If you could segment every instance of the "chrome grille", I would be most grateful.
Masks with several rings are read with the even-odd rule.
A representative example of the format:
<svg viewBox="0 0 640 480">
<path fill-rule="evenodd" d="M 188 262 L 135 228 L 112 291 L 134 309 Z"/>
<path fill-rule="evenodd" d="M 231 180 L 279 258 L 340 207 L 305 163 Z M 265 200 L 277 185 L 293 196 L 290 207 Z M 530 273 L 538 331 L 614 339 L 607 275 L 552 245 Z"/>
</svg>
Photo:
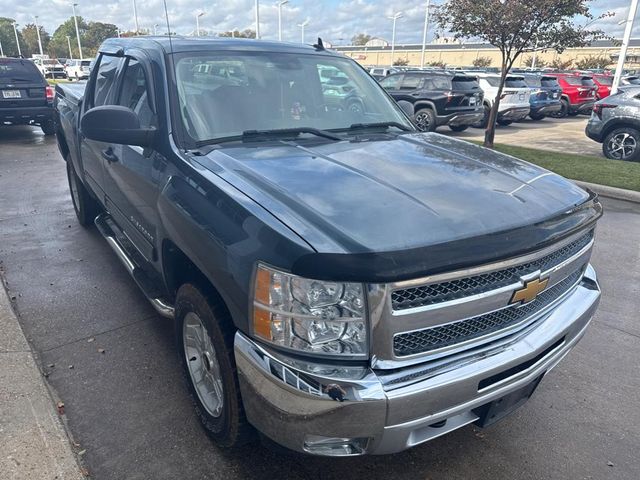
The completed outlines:
<svg viewBox="0 0 640 480">
<path fill-rule="evenodd" d="M 584 264 L 580 269 L 571 274 L 563 280 L 540 294 L 534 301 L 521 306 L 515 305 L 490 313 L 478 316 L 457 322 L 418 331 L 404 333 L 396 335 L 393 342 L 395 355 L 399 357 L 421 353 L 442 348 L 464 341 L 475 339 L 524 322 L 553 303 L 574 287 L 582 277 L 584 269 Z"/>
<path fill-rule="evenodd" d="M 552 268 L 575 255 L 592 241 L 595 232 L 591 231 L 581 237 L 557 250 L 541 258 L 525 263 L 500 270 L 464 278 L 433 284 L 392 291 L 392 310 L 398 311 L 450 301 L 490 291 L 518 282 L 520 278 L 538 270 L 543 272 Z"/>
</svg>

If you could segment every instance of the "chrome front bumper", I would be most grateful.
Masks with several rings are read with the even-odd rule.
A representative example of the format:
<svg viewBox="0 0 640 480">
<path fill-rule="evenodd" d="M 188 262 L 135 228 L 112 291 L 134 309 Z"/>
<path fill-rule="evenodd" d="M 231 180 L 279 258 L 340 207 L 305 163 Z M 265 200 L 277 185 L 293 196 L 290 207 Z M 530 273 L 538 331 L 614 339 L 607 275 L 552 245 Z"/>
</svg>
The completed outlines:
<svg viewBox="0 0 640 480">
<path fill-rule="evenodd" d="M 589 266 L 582 281 L 568 297 L 547 315 L 523 331 L 493 343 L 479 351 L 460 353 L 447 358 L 393 371 L 373 370 L 365 366 L 348 366 L 327 363 L 323 364 L 284 355 L 261 346 L 239 332 L 235 339 L 235 353 L 243 401 L 248 420 L 267 437 L 292 450 L 323 455 L 387 454 L 397 452 L 424 442 L 478 420 L 479 408 L 529 384 L 554 367 L 573 348 L 583 335 L 599 303 L 600 291 L 593 268 Z M 326 449 L 322 445 L 336 445 L 341 443 L 350 447 Z M 487 385 L 487 380 L 498 376 L 496 380 Z M 498 375 L 510 371 L 510 376 Z"/>
</svg>

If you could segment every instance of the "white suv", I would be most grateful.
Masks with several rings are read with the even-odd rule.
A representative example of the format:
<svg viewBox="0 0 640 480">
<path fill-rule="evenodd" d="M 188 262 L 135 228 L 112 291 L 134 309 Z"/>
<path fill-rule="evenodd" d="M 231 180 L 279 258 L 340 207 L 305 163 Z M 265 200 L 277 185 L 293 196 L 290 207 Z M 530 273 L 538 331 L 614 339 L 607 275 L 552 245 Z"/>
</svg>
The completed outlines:
<svg viewBox="0 0 640 480">
<path fill-rule="evenodd" d="M 68 60 L 65 67 L 66 74 L 69 79 L 74 79 L 78 80 L 82 79 L 86 79 L 89 77 L 91 60 Z"/>
<path fill-rule="evenodd" d="M 497 123 L 504 126 L 525 118 L 529 114 L 530 108 L 530 90 L 526 85 L 524 77 L 515 75 L 507 75 L 500 102 Z M 469 72 L 470 75 L 474 75 L 478 78 L 480 86 L 484 92 L 484 96 L 485 116 L 483 120 L 473 126 L 485 128 L 487 124 L 490 110 L 497 94 L 500 78 L 500 74 L 495 74 L 479 72 Z"/>
</svg>

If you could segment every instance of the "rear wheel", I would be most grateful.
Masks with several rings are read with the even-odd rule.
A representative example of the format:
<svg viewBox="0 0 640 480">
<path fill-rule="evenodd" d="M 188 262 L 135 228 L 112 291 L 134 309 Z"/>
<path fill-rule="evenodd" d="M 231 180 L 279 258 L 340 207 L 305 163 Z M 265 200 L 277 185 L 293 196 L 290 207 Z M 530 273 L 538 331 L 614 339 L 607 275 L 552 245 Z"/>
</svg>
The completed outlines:
<svg viewBox="0 0 640 480">
<path fill-rule="evenodd" d="M 436 118 L 434 112 L 430 108 L 426 108 L 420 110 L 414 114 L 414 122 L 419 131 L 426 132 L 431 132 L 435 131 L 436 127 Z"/>
<path fill-rule="evenodd" d="M 460 132 L 464 131 L 468 129 L 468 125 L 449 125 L 449 127 L 452 131 L 456 132 Z"/>
<path fill-rule="evenodd" d="M 73 204 L 76 215 L 81 226 L 87 228 L 93 225 L 94 220 L 100 211 L 99 204 L 90 194 L 79 178 L 75 170 L 71 160 L 68 156 L 66 160 L 67 166 L 67 176 Z"/>
<path fill-rule="evenodd" d="M 566 113 L 568 114 L 567 115 L 571 117 L 574 117 L 579 115 L 579 112 L 575 111 L 570 111 Z"/>
<path fill-rule="evenodd" d="M 529 115 L 531 119 L 537 121 L 541 120 L 545 118 L 545 116 L 544 114 L 536 113 L 530 113 L 530 115 Z"/>
<path fill-rule="evenodd" d="M 56 134 L 55 133 L 55 125 L 54 121 L 52 119 L 48 120 L 47 120 L 41 124 L 41 128 L 44 134 L 48 136 Z"/>
<path fill-rule="evenodd" d="M 233 342 L 235 331 L 230 315 L 219 298 L 212 294 L 206 295 L 204 291 L 192 284 L 184 284 L 178 291 L 176 301 L 176 339 L 179 353 L 197 416 L 208 435 L 221 447 L 235 447 L 253 439 L 254 431 L 247 421 L 243 410 L 233 348 Z"/>
<path fill-rule="evenodd" d="M 475 128 L 485 128 L 487 127 L 490 114 L 490 108 L 488 105 L 484 105 L 484 115 L 482 119 L 471 125 Z"/>
<path fill-rule="evenodd" d="M 613 130 L 605 138 L 602 147 L 604 156 L 610 159 L 640 162 L 640 133 L 635 129 L 628 127 L 624 127 Z"/>
<path fill-rule="evenodd" d="M 561 107 L 559 111 L 551 113 L 552 114 L 548 115 L 554 118 L 564 118 L 568 115 L 569 111 L 569 101 L 564 98 L 562 99 L 561 100 Z"/>
<path fill-rule="evenodd" d="M 514 122 L 510 120 L 506 120 L 498 119 L 497 122 L 499 125 L 504 126 L 508 126 L 512 124 Z"/>
</svg>

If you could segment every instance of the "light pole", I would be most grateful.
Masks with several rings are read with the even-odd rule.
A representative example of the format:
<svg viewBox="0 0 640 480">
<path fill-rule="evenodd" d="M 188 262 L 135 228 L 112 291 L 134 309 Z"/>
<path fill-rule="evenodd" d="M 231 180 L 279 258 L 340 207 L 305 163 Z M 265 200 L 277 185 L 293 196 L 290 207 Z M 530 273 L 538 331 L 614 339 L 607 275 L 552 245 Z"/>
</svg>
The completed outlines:
<svg viewBox="0 0 640 480">
<path fill-rule="evenodd" d="M 38 20 L 39 17 L 38 16 L 34 16 L 35 20 L 35 25 L 37 34 L 38 42 L 39 47 L 40 55 L 43 55 L 43 51 L 41 37 L 39 29 Z"/>
<path fill-rule="evenodd" d="M 73 2 L 72 6 L 73 14 L 75 25 L 77 40 L 80 60 L 84 59 L 83 58 L 79 31 L 75 8 L 78 4 Z"/>
<path fill-rule="evenodd" d="M 68 45 L 70 59 L 73 59 L 72 50 L 71 48 L 70 37 L 69 35 L 66 36 Z"/>
<path fill-rule="evenodd" d="M 0 57 L 4 57 L 4 53 L 1 40 L 0 41 Z"/>
<path fill-rule="evenodd" d="M 395 48 L 395 44 L 396 24 L 397 20 L 403 16 L 403 12 L 398 12 L 393 15 L 394 16 L 388 17 L 388 18 L 393 20 L 392 37 L 391 61 L 390 63 L 392 67 L 393 65 L 394 56 Z"/>
<path fill-rule="evenodd" d="M 154 24 L 153 29 L 154 27 L 154 36 L 157 35 L 157 27 L 159 26 L 158 24 Z"/>
<path fill-rule="evenodd" d="M 623 72 L 626 59 L 627 51 L 630 40 L 633 25 L 638 6 L 638 0 L 631 0 L 622 43 L 619 54 L 618 61 L 612 85 L 611 90 L 611 94 L 615 94 L 617 92 L 621 77 Z"/>
<path fill-rule="evenodd" d="M 236 31 L 238 31 L 238 28 L 236 27 L 234 27 L 231 32 L 232 34 L 232 38 L 235 38 Z"/>
<path fill-rule="evenodd" d="M 204 13 L 206 12 L 201 12 L 196 15 L 196 36 L 200 37 L 200 29 L 199 18 L 206 14 Z"/>
<path fill-rule="evenodd" d="M 20 47 L 18 34 L 17 27 L 18 24 L 15 21 L 13 24 L 15 37 L 18 51 L 18 56 L 21 57 L 22 57 L 21 49 Z"/>
<path fill-rule="evenodd" d="M 290 2 L 288 1 L 290 0 L 282 0 L 277 3 L 278 9 L 278 37 L 279 41 L 282 41 L 282 6 Z"/>
<path fill-rule="evenodd" d="M 133 10 L 134 14 L 135 30 L 136 35 L 138 35 L 139 29 L 138 19 L 137 10 L 136 0 L 133 0 Z"/>
<path fill-rule="evenodd" d="M 309 24 L 310 20 L 308 19 L 306 19 L 306 20 L 297 26 L 301 28 L 301 43 L 303 43 L 304 45 L 305 39 L 305 27 Z"/>
<path fill-rule="evenodd" d="M 430 0 L 427 0 L 426 6 L 424 26 L 423 32 L 423 36 L 421 56 L 421 68 L 423 68 L 425 63 L 425 54 L 427 39 L 428 26 L 429 20 Z"/>
<path fill-rule="evenodd" d="M 531 69 L 534 70 L 535 70 L 536 62 L 537 58 L 538 44 L 538 39 L 536 36 L 536 41 L 534 46 L 534 50 L 532 56 Z"/>
<path fill-rule="evenodd" d="M 259 0 L 255 0 L 255 12 L 256 32 L 256 39 L 260 39 L 260 27 L 259 6 Z"/>
</svg>

